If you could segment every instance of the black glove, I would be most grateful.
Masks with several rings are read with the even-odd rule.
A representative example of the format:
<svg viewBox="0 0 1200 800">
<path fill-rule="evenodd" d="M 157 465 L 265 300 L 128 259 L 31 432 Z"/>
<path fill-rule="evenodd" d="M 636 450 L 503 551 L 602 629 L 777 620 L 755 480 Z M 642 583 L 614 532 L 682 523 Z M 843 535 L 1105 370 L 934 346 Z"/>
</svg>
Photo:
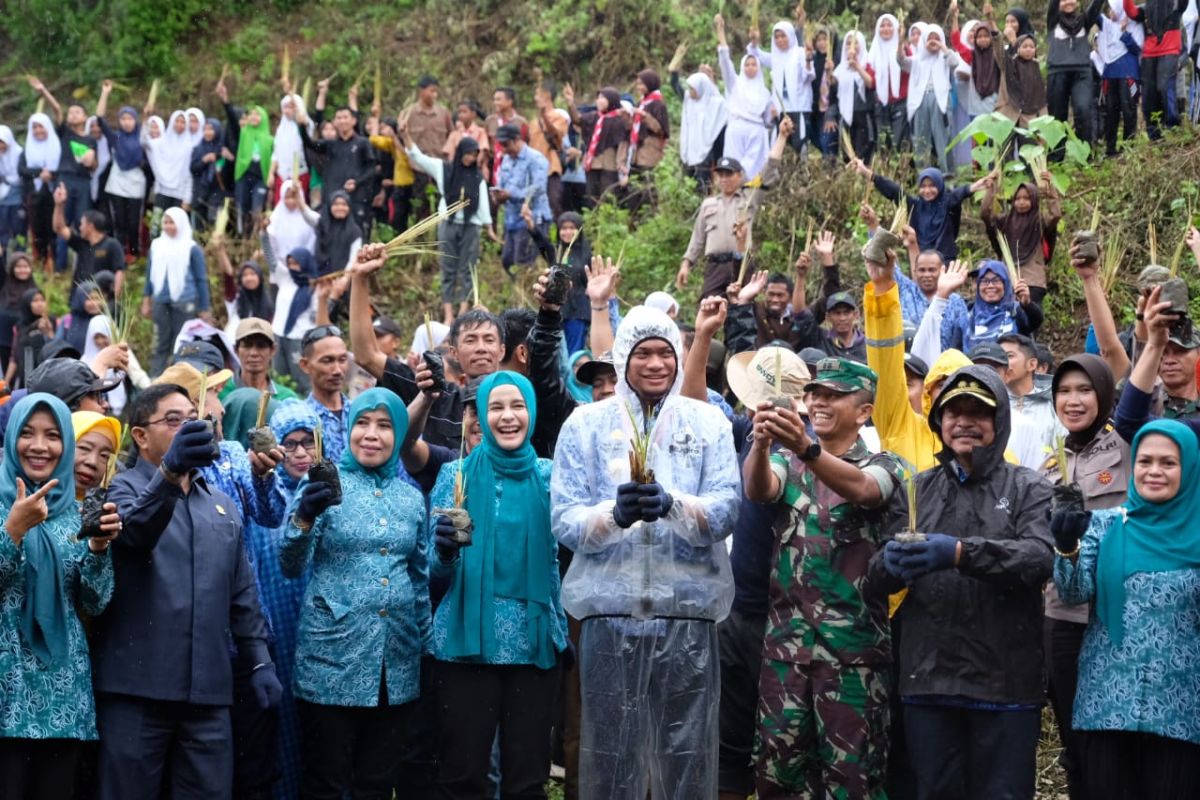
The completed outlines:
<svg viewBox="0 0 1200 800">
<path fill-rule="evenodd" d="M 642 519 L 641 500 L 643 496 L 640 488 L 641 484 L 634 482 L 628 482 L 619 486 L 617 490 L 616 504 L 613 510 L 613 518 L 620 527 L 627 528 Z"/>
<path fill-rule="evenodd" d="M 1056 548 L 1061 552 L 1068 553 L 1075 551 L 1079 545 L 1080 540 L 1088 528 L 1092 513 L 1085 511 L 1060 511 L 1053 514 L 1050 521 L 1050 527 L 1055 543 Z"/>
<path fill-rule="evenodd" d="M 640 516 L 645 523 L 653 522 L 667 515 L 673 504 L 673 499 L 658 482 L 639 486 L 641 495 L 639 502 Z"/>
<path fill-rule="evenodd" d="M 273 664 L 266 664 L 253 672 L 250 676 L 250 685 L 254 693 L 258 707 L 263 710 L 278 706 L 282 696 L 282 686 L 277 676 L 276 670 Z"/>
<path fill-rule="evenodd" d="M 458 556 L 461 545 L 456 539 L 457 533 L 456 527 L 448 516 L 439 515 L 436 519 L 434 538 L 435 549 L 440 560 L 447 564 L 453 562 Z"/>
<path fill-rule="evenodd" d="M 219 454 L 214 437 L 214 431 L 204 420 L 190 420 L 182 425 L 175 435 L 169 448 L 162 460 L 162 466 L 169 472 L 179 475 L 184 475 L 213 463 Z"/>
<path fill-rule="evenodd" d="M 340 504 L 340 498 L 336 497 L 333 488 L 326 481 L 314 481 L 307 484 L 302 493 L 295 515 L 301 522 L 310 523 L 315 521 L 317 517 L 331 505 Z"/>
</svg>

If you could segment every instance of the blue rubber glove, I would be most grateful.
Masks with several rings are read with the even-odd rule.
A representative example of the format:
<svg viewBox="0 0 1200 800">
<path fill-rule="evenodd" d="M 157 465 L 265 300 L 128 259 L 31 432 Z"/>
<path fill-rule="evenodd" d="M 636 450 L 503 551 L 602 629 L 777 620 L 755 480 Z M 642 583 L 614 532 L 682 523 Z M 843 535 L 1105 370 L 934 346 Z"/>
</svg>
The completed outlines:
<svg viewBox="0 0 1200 800">
<path fill-rule="evenodd" d="M 1091 513 L 1086 511 L 1060 511 L 1053 514 L 1050 521 L 1050 529 L 1055 541 L 1056 548 L 1061 552 L 1068 553 L 1075 551 L 1079 545 L 1079 541 L 1087 530 L 1091 519 Z"/>
<path fill-rule="evenodd" d="M 900 545 L 901 553 L 899 561 L 902 579 L 910 583 L 932 572 L 954 568 L 959 538 L 939 533 L 929 533 L 925 541 Z"/>
<path fill-rule="evenodd" d="M 462 545 L 456 541 L 457 530 L 449 517 L 444 515 L 439 515 L 436 520 L 434 534 L 434 543 L 437 554 L 440 561 L 447 564 L 451 563 L 457 558 Z"/>
<path fill-rule="evenodd" d="M 203 420 L 192 420 L 183 424 L 176 433 L 168 450 L 162 460 L 162 465 L 167 471 L 180 475 L 186 475 L 192 471 L 212 464 L 219 455 L 213 432 Z"/>
<path fill-rule="evenodd" d="M 267 664 L 256 669 L 250 676 L 250 685 L 254 693 L 258 707 L 264 710 L 278 706 L 282 696 L 282 686 L 278 678 L 273 664 Z"/>
<path fill-rule="evenodd" d="M 899 578 L 903 577 L 900 562 L 901 557 L 903 553 L 903 544 L 894 540 L 889 540 L 884 548 L 883 562 L 886 571 L 893 576 Z"/>
<path fill-rule="evenodd" d="M 326 481 L 314 481 L 307 484 L 303 491 L 295 513 L 296 518 L 303 522 L 311 524 L 316 520 L 319 515 L 332 505 L 341 503 L 340 498 L 335 499 L 333 488 Z"/>
<path fill-rule="evenodd" d="M 639 487 L 641 495 L 639 502 L 640 515 L 642 520 L 648 523 L 653 522 L 667 515 L 673 504 L 673 499 L 659 483 L 643 484 Z"/>
<path fill-rule="evenodd" d="M 618 526 L 622 528 L 628 528 L 642 518 L 640 502 L 643 495 L 640 490 L 641 483 L 629 482 L 619 486 L 617 490 L 616 504 L 613 510 L 613 517 Z"/>
</svg>

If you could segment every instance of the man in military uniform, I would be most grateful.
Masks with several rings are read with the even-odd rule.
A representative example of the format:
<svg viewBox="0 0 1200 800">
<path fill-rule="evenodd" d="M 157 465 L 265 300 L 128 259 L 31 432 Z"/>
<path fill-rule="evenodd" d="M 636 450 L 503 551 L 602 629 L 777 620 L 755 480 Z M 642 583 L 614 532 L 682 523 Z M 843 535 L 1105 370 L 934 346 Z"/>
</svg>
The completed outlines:
<svg viewBox="0 0 1200 800">
<path fill-rule="evenodd" d="M 892 455 L 872 455 L 858 433 L 873 412 L 876 375 L 868 366 L 846 359 L 829 358 L 819 362 L 816 380 L 806 386 L 806 402 L 815 442 L 794 410 L 765 403 L 756 410 L 753 445 L 744 467 L 745 493 L 750 500 L 777 504 L 776 545 L 760 686 L 756 779 L 758 798 L 803 796 L 845 798 L 885 797 L 890 641 L 885 590 L 867 586 L 867 568 L 886 528 L 887 504 L 902 484 L 904 470 Z M 772 456 L 769 449 L 775 441 L 785 448 Z"/>
</svg>

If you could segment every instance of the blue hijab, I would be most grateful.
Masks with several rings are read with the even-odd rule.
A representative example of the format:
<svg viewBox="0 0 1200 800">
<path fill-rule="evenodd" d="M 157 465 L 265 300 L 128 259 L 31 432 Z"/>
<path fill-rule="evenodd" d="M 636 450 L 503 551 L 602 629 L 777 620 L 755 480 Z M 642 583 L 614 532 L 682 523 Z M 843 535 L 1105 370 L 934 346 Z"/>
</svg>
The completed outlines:
<svg viewBox="0 0 1200 800">
<path fill-rule="evenodd" d="M 577 377 L 577 371 L 580 359 L 586 357 L 590 360 L 594 359 L 590 350 L 584 349 L 577 352 L 570 356 L 567 362 L 566 374 L 564 380 L 567 389 L 573 400 L 578 404 L 590 404 L 592 400 L 592 386 L 580 382 Z"/>
<path fill-rule="evenodd" d="M 81 523 L 76 503 L 74 474 L 75 444 L 69 409 L 61 400 L 47 393 L 32 393 L 17 402 L 8 421 L 4 446 L 4 459 L 0 466 L 0 507 L 9 512 L 16 500 L 16 478 L 23 480 L 27 495 L 37 490 L 43 484 L 35 484 L 22 472 L 17 447 L 21 431 L 35 411 L 46 410 L 52 414 L 61 435 L 62 453 L 50 478 L 59 482 L 46 496 L 49 513 L 47 519 L 27 532 L 23 540 L 24 562 L 24 594 L 20 606 L 19 629 L 23 640 L 43 666 L 61 665 L 69 655 L 68 614 L 74 612 L 64 604 L 64 568 L 56 537 L 56 531 L 65 529 L 77 534 Z"/>
<path fill-rule="evenodd" d="M 317 264 L 313 255 L 308 249 L 300 247 L 293 250 L 288 254 L 288 258 L 296 260 L 300 268 L 298 271 L 289 269 L 289 273 L 297 287 L 289 308 L 284 329 L 284 336 L 288 336 L 299 317 L 310 308 L 312 297 L 311 280 L 318 276 Z"/>
<path fill-rule="evenodd" d="M 937 249 L 941 240 L 949 211 L 946 197 L 944 176 L 939 169 L 931 167 L 923 170 L 919 173 L 917 180 L 918 191 L 916 195 L 916 202 L 910 213 L 909 222 L 916 232 L 921 250 Z M 930 179 L 938 189 L 938 194 L 932 201 L 926 201 L 920 196 L 919 189 L 924 179 Z"/>
<path fill-rule="evenodd" d="M 128 171 L 141 167 L 144 159 L 144 153 L 141 143 L 141 126 L 137 111 L 132 106 L 124 106 L 119 109 L 117 120 L 119 125 L 112 129 L 114 133 L 113 153 L 114 159 L 121 170 Z M 133 131 L 127 133 L 120 126 L 120 117 L 127 114 L 131 115 L 135 122 Z"/>
<path fill-rule="evenodd" d="M 1131 476 L 1123 516 L 1116 519 L 1099 547 L 1096 576 L 1097 592 L 1096 615 L 1107 629 L 1114 646 L 1121 647 L 1124 632 L 1125 582 L 1128 577 L 1138 572 L 1162 572 L 1186 569 L 1200 569 L 1200 481 L 1200 441 L 1189 427 L 1179 421 L 1159 419 L 1144 425 L 1133 438 L 1130 457 L 1136 462 L 1139 446 L 1146 436 L 1154 434 L 1165 436 L 1178 445 L 1181 462 L 1181 479 L 1178 493 L 1172 499 L 1159 503 L 1145 500 L 1139 494 Z"/>
<path fill-rule="evenodd" d="M 1003 262 L 992 260 L 982 262 L 976 276 L 975 301 L 971 312 L 965 344 L 967 350 L 979 343 L 994 341 L 1005 334 L 1017 331 L 1014 313 L 1015 299 L 1007 268 Z M 990 303 L 984 300 L 980 294 L 979 283 L 987 274 L 992 274 L 1000 278 L 1004 286 L 1004 296 L 996 303 Z"/>
<path fill-rule="evenodd" d="M 391 390 L 378 387 L 367 390 L 359 395 L 350 406 L 347 435 L 350 439 L 357 420 L 364 413 L 382 408 L 386 410 L 391 419 L 394 430 L 394 444 L 386 462 L 379 466 L 369 468 L 362 465 L 356 460 L 348 443 L 342 455 L 338 465 L 340 471 L 363 473 L 373 478 L 378 487 L 383 487 L 396 477 L 401 448 L 408 429 L 408 416 L 407 409 L 402 400 Z"/>
<path fill-rule="evenodd" d="M 525 376 L 506 370 L 486 376 L 477 388 L 476 407 L 482 427 L 482 441 L 460 465 L 466 492 L 466 507 L 474 526 L 473 545 L 460 551 L 461 565 L 444 600 L 451 620 L 445 646 L 448 657 L 488 661 L 497 651 L 495 631 L 495 601 L 496 597 L 525 600 L 527 631 L 533 665 L 545 670 L 555 665 L 556 655 L 551 632 L 551 542 L 549 490 L 540 473 L 537 456 L 529 440 L 536 423 L 536 399 L 532 385 Z M 487 424 L 489 395 L 499 386 L 517 386 L 528 410 L 529 419 L 523 443 L 514 450 L 504 450 Z"/>
<path fill-rule="evenodd" d="M 275 411 L 271 414 L 269 424 L 281 447 L 285 437 L 297 430 L 313 431 L 321 424 L 315 413 L 306 403 L 294 398 L 290 398 L 278 404 Z M 282 482 L 290 500 L 298 485 L 300 479 L 291 477 L 281 462 L 276 468 L 277 479 Z"/>
</svg>

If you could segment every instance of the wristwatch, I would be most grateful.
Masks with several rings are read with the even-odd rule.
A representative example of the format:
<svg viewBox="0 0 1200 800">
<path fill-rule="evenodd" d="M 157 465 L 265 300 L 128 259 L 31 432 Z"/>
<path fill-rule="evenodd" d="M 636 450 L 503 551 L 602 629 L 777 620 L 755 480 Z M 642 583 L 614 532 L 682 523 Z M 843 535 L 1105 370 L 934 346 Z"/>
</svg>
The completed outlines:
<svg viewBox="0 0 1200 800">
<path fill-rule="evenodd" d="M 819 442 L 814 441 L 803 451 L 797 455 L 803 462 L 810 462 L 817 459 L 823 451 Z"/>
</svg>

